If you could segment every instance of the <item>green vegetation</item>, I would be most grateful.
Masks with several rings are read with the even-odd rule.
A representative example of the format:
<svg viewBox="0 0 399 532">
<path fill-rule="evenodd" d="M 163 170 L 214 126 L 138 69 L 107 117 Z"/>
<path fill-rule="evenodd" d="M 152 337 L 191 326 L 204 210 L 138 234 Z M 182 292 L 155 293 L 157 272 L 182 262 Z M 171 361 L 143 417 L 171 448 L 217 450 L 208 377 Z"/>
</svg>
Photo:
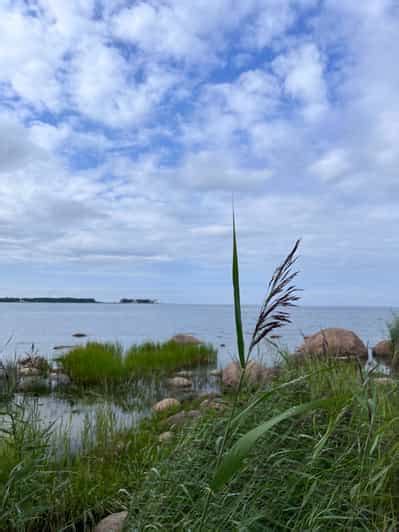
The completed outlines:
<svg viewBox="0 0 399 532">
<path fill-rule="evenodd" d="M 172 341 L 164 343 L 146 343 L 136 346 L 132 346 L 125 354 L 120 344 L 89 342 L 85 345 L 74 348 L 58 359 L 65 372 L 69 375 L 74 383 L 87 385 L 105 382 L 120 381 L 124 379 L 153 375 L 158 372 L 167 372 L 182 368 L 198 366 L 216 362 L 216 352 L 211 345 L 200 345 L 178 344 Z"/>
<path fill-rule="evenodd" d="M 177 369 L 212 364 L 216 363 L 216 350 L 210 345 L 201 345 L 181 344 L 171 341 L 163 343 L 154 343 L 150 342 L 137 346 L 132 346 L 128 351 L 124 363 L 128 373 L 137 375 L 150 374 L 160 371 L 172 371 Z"/>
<path fill-rule="evenodd" d="M 87 419 L 80 444 L 80 451 L 75 453 L 70 449 L 70 433 L 67 427 L 60 431 L 52 427 L 43 428 L 34 409 L 27 408 L 23 405 L 9 407 L 3 414 L 2 437 L 0 445 L 0 530 L 36 532 L 51 532 L 55 530 L 88 530 L 103 516 L 115 509 L 123 508 L 127 500 L 127 494 L 137 489 L 146 471 L 163 452 L 156 440 L 158 419 L 148 420 L 143 423 L 140 431 L 130 430 L 118 431 L 114 417 L 107 408 L 98 410 L 95 419 L 91 422 Z"/>
<path fill-rule="evenodd" d="M 235 444 L 246 432 L 282 415 L 297 405 L 322 400 L 324 407 L 286 418 L 260 438 L 252 448 L 239 472 L 217 492 L 211 491 L 208 508 L 202 526 L 203 530 L 231 531 L 236 530 L 394 530 L 399 517 L 399 506 L 397 493 L 399 469 L 399 405 L 398 386 L 374 382 L 361 372 L 355 363 L 310 360 L 299 367 L 289 363 L 266 397 L 264 392 L 242 398 L 237 409 L 238 421 L 234 423 L 229 444 Z M 199 530 L 206 494 L 213 484 L 219 445 L 230 416 L 228 412 L 218 419 L 204 419 L 190 431 L 186 432 L 173 449 L 146 477 L 139 490 L 132 495 L 129 508 L 130 530 L 142 530 L 150 526 L 152 530 Z"/>
<path fill-rule="evenodd" d="M 396 363 L 399 353 L 399 315 L 394 315 L 392 320 L 387 324 L 389 334 L 389 338 L 391 342 L 393 354 L 393 359 Z"/>
<path fill-rule="evenodd" d="M 86 422 L 78 451 L 71 450 L 68 429 L 43 428 L 34 410 L 27 411 L 24 405 L 4 407 L 5 420 L 0 448 L 0 529 L 14 531 L 84 530 L 112 511 L 129 510 L 129 530 L 198 530 L 203 516 L 203 509 L 210 489 L 208 508 L 202 523 L 203 530 L 233 531 L 237 530 L 394 530 L 399 517 L 399 503 L 397 495 L 399 472 L 399 396 L 397 383 L 384 383 L 360 370 L 356 363 L 311 358 L 298 364 L 288 359 L 279 377 L 267 388 L 254 393 L 243 391 L 236 407 L 223 458 L 227 456 L 244 435 L 300 405 L 322 400 L 321 406 L 286 417 L 259 438 L 251 448 L 242 465 L 219 489 L 213 490 L 220 443 L 231 417 L 235 396 L 224 397 L 230 405 L 225 411 L 203 415 L 198 422 L 182 428 L 170 443 L 158 443 L 158 434 L 166 429 L 161 415 L 144 421 L 137 430 L 119 430 L 110 409 L 98 409 L 95 420 Z"/>
<path fill-rule="evenodd" d="M 123 363 L 123 349 L 119 344 L 105 343 L 89 342 L 85 345 L 76 347 L 59 358 L 59 362 L 65 371 L 76 384 L 94 384 L 109 380 L 121 380 L 125 375 Z"/>
</svg>

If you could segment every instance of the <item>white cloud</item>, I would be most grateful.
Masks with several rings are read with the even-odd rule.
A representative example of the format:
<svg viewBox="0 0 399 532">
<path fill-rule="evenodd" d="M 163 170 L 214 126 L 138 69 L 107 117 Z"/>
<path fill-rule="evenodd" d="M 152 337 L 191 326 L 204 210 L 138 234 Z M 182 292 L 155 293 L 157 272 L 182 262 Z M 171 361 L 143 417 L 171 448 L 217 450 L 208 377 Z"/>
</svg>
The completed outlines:
<svg viewBox="0 0 399 532">
<path fill-rule="evenodd" d="M 288 96 L 298 100 L 304 104 L 303 111 L 304 117 L 311 121 L 319 119 L 327 110 L 328 107 L 326 86 L 324 78 L 324 63 L 320 52 L 314 43 L 307 43 L 289 51 L 285 54 L 278 56 L 274 62 L 274 70 L 282 77 L 285 91 Z"/>
<path fill-rule="evenodd" d="M 335 180 L 348 174 L 350 170 L 350 160 L 345 150 L 337 148 L 328 152 L 310 166 L 310 170 L 314 175 L 326 182 Z"/>
</svg>

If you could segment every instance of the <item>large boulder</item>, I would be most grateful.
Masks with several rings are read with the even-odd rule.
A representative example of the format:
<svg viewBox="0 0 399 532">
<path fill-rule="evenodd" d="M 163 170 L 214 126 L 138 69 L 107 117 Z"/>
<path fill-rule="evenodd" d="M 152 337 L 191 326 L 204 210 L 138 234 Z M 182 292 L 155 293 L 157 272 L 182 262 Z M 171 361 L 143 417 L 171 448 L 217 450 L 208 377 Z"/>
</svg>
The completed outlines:
<svg viewBox="0 0 399 532">
<path fill-rule="evenodd" d="M 255 387 L 271 380 L 278 372 L 278 368 L 268 368 L 255 361 L 250 361 L 246 368 L 244 380 L 246 384 Z M 222 384 L 226 387 L 230 387 L 234 388 L 238 386 L 240 379 L 242 370 L 240 365 L 237 361 L 233 361 L 224 368 L 222 374 Z"/>
<path fill-rule="evenodd" d="M 181 404 L 177 399 L 173 398 L 166 398 L 156 403 L 153 407 L 153 411 L 158 412 L 168 411 L 167 410 L 180 408 Z"/>
<path fill-rule="evenodd" d="M 185 345 L 189 344 L 192 345 L 199 345 L 203 343 L 198 339 L 195 337 L 191 335 L 185 334 L 177 334 L 170 339 L 170 341 L 178 344 Z"/>
<path fill-rule="evenodd" d="M 339 357 L 356 357 L 368 359 L 368 351 L 366 346 L 360 338 L 353 332 L 349 330 L 340 328 L 327 328 L 305 338 L 304 342 L 298 350 L 298 354 L 309 355 L 327 355 Z"/>
<path fill-rule="evenodd" d="M 126 520 L 128 513 L 127 511 L 122 511 L 124 512 L 115 513 L 108 516 L 100 521 L 95 528 L 93 532 L 122 532 L 124 524 Z"/>
<path fill-rule="evenodd" d="M 373 356 L 379 358 L 392 358 L 393 354 L 393 349 L 391 341 L 387 340 L 384 340 L 379 342 L 373 347 L 372 352 Z"/>
</svg>

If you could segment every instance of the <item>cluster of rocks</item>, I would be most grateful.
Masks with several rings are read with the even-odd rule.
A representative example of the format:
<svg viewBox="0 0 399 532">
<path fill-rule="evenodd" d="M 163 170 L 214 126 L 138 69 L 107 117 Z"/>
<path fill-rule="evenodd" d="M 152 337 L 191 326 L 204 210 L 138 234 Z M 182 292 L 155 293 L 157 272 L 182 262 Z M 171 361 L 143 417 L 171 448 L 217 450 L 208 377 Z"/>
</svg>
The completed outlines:
<svg viewBox="0 0 399 532">
<path fill-rule="evenodd" d="M 36 355 L 30 355 L 25 358 L 18 361 L 17 366 L 17 389 L 21 391 L 27 391 L 36 388 L 48 388 L 46 387 L 54 388 L 58 386 L 65 386 L 70 384 L 70 378 L 59 368 L 50 365 L 48 361 L 43 357 Z"/>
<path fill-rule="evenodd" d="M 221 412 L 226 408 L 226 404 L 223 400 L 220 394 L 212 393 L 203 397 L 197 409 L 186 410 L 182 409 L 182 403 L 177 399 L 172 397 L 166 398 L 153 405 L 153 411 L 156 413 L 170 414 L 164 419 L 164 426 L 168 429 L 161 433 L 158 440 L 162 443 L 170 441 L 174 436 L 173 430 L 180 427 L 186 423 L 200 417 L 204 411 L 210 411 Z"/>
</svg>

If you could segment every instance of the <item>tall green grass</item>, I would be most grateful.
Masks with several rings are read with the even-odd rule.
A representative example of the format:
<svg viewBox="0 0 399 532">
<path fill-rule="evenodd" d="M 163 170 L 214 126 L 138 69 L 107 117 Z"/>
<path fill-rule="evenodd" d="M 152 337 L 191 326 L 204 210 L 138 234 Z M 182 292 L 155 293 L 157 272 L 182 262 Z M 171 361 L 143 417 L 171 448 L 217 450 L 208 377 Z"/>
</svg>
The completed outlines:
<svg viewBox="0 0 399 532">
<path fill-rule="evenodd" d="M 399 315 L 394 315 L 391 321 L 387 325 L 389 335 L 389 339 L 391 343 L 394 362 L 396 362 L 399 355 Z"/>
<path fill-rule="evenodd" d="M 210 345 L 200 345 L 180 344 L 170 341 L 163 343 L 155 343 L 149 342 L 139 345 L 134 345 L 125 353 L 119 344 L 90 342 L 85 345 L 74 348 L 58 359 L 65 372 L 69 375 L 74 383 L 88 385 L 106 382 L 110 383 L 138 377 L 143 377 L 163 372 L 169 372 L 177 369 L 190 368 L 197 366 L 212 364 L 216 362 L 217 351 Z"/>
<path fill-rule="evenodd" d="M 43 426 L 36 409 L 22 403 L 8 408 L 0 418 L 0 430 L 2 434 L 0 441 L 0 531 L 51 532 L 58 530 L 91 530 L 100 519 L 111 512 L 123 509 L 128 501 L 128 494 L 138 489 L 146 471 L 155 463 L 165 450 L 158 445 L 157 438 L 158 431 L 157 420 L 146 420 L 139 430 L 119 430 L 110 409 L 98 409 L 94 418 L 86 421 L 79 452 L 72 451 L 70 444 L 71 439 L 70 428 L 66 425 L 59 430 L 52 426 Z"/>
<path fill-rule="evenodd" d="M 125 375 L 123 360 L 123 350 L 121 344 L 89 342 L 85 345 L 74 348 L 58 359 L 65 372 L 71 377 L 74 383 L 79 384 L 95 384 L 106 381 L 122 379 Z"/>
<path fill-rule="evenodd" d="M 149 471 L 139 489 L 130 499 L 128 530 L 197 530 L 201 526 L 206 530 L 230 531 L 235 530 L 261 531 L 266 530 L 395 530 L 399 517 L 399 501 L 397 496 L 399 472 L 399 404 L 398 385 L 377 384 L 353 363 L 310 360 L 301 366 L 288 363 L 272 387 L 250 396 L 242 396 L 237 411 L 240 421 L 231 436 L 233 446 L 253 430 L 289 412 L 295 405 L 319 402 L 312 410 L 298 412 L 296 416 L 286 417 L 259 438 L 246 456 L 243 464 L 215 495 L 211 490 L 207 513 L 203 514 L 204 500 L 214 481 L 220 444 L 230 413 L 226 412 L 221 418 L 205 418 L 194 428 L 185 432 L 171 453 L 158 463 L 156 469 Z M 231 450 L 226 448 L 225 455 L 229 455 Z"/>
<path fill-rule="evenodd" d="M 133 346 L 127 351 L 124 363 L 127 372 L 131 374 L 135 374 L 139 375 L 161 371 L 171 371 L 182 368 L 190 368 L 196 366 L 214 364 L 216 361 L 217 351 L 210 345 L 202 345 L 180 344 L 171 341 L 163 343 L 155 343 L 149 342 L 137 346 Z"/>
</svg>

